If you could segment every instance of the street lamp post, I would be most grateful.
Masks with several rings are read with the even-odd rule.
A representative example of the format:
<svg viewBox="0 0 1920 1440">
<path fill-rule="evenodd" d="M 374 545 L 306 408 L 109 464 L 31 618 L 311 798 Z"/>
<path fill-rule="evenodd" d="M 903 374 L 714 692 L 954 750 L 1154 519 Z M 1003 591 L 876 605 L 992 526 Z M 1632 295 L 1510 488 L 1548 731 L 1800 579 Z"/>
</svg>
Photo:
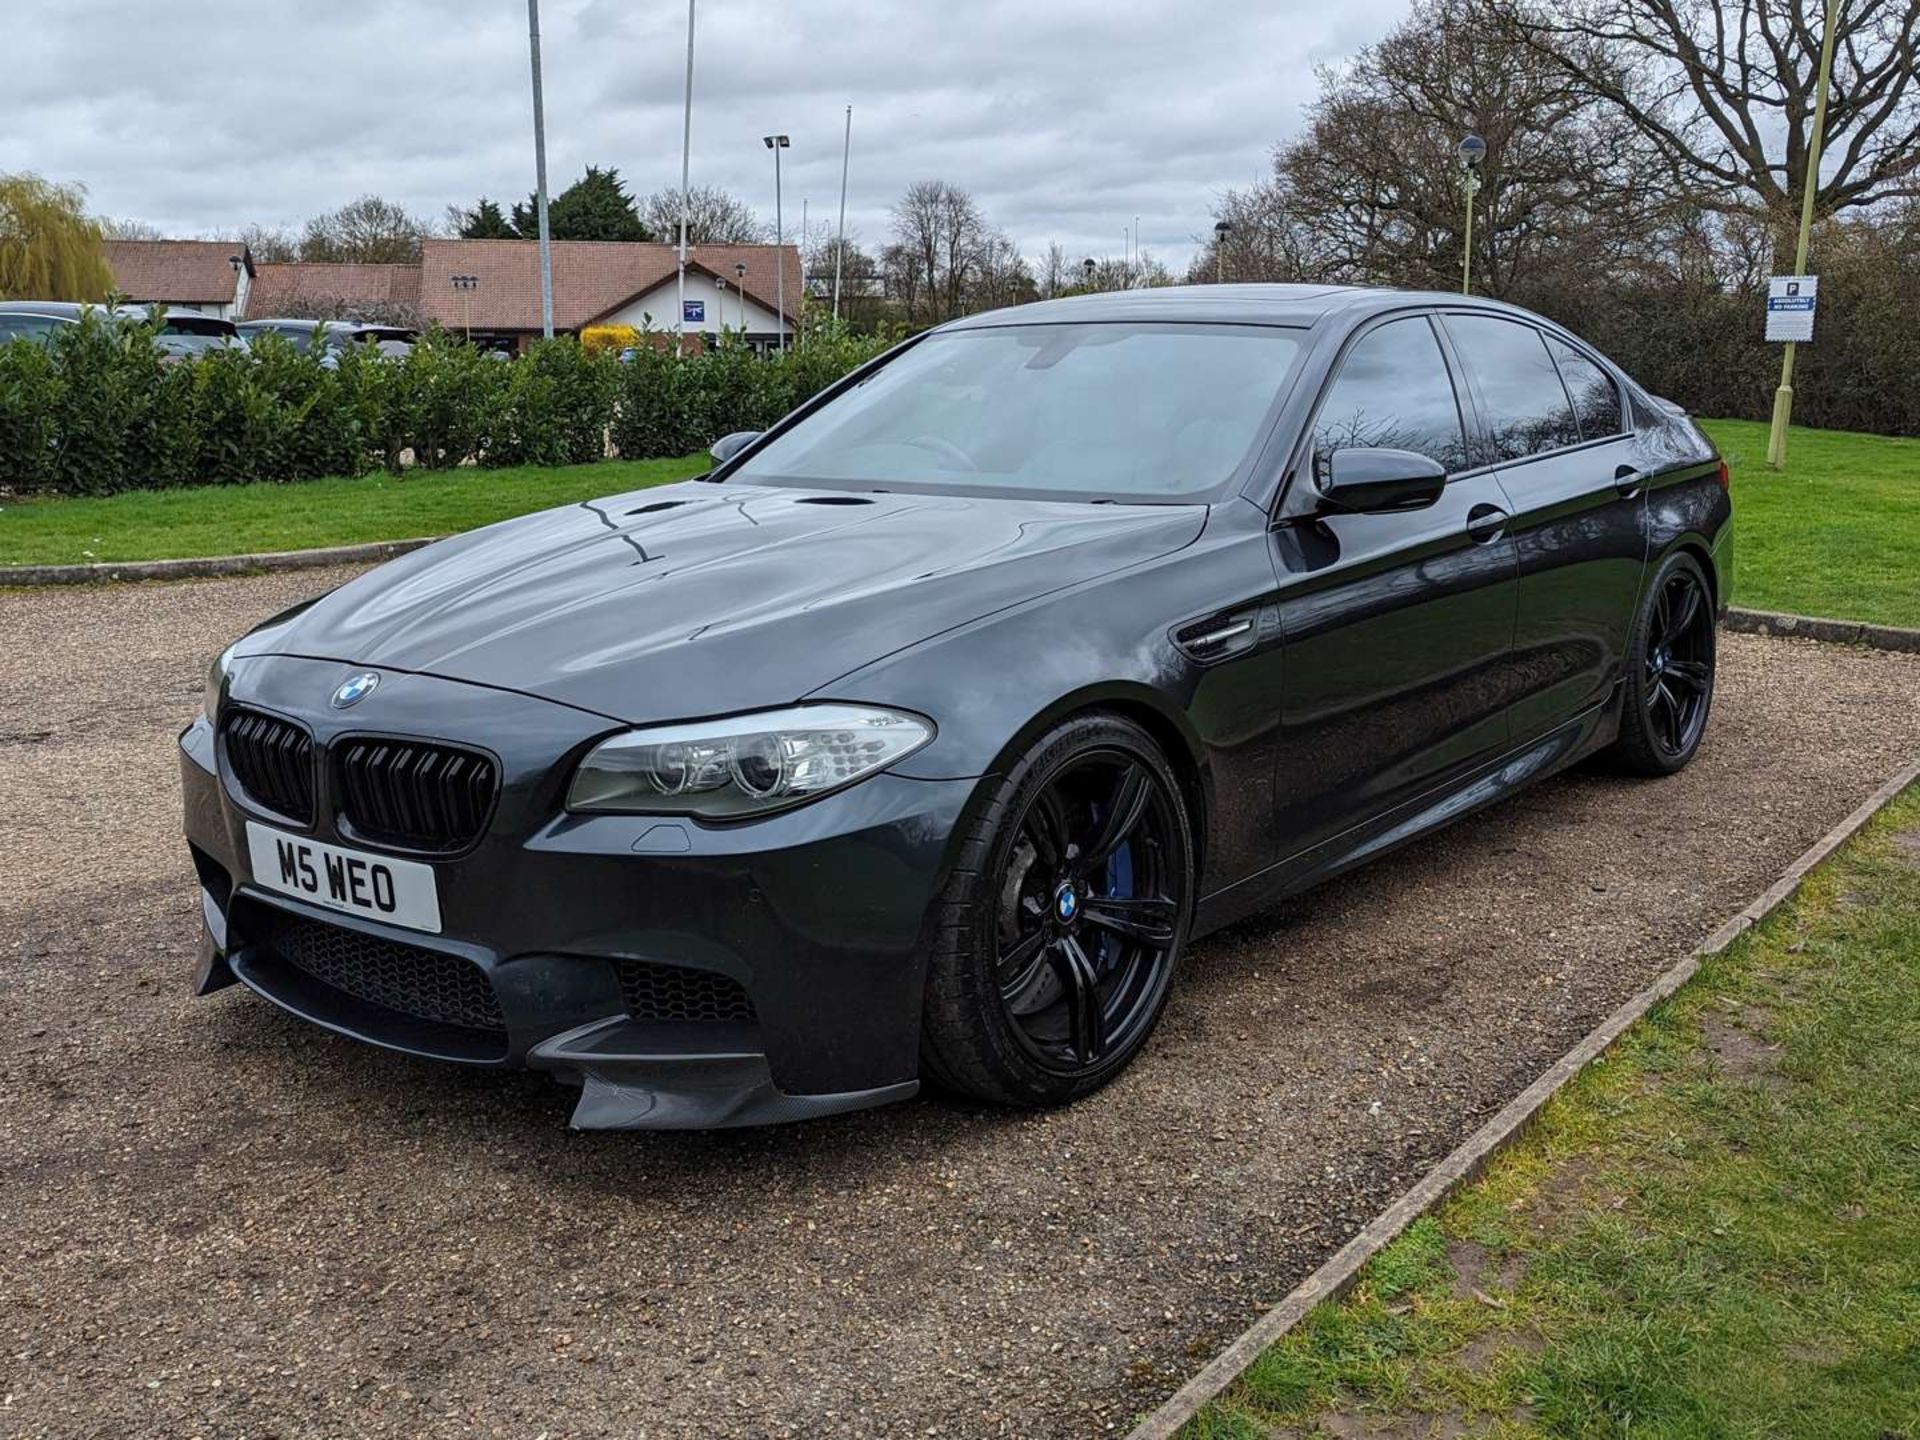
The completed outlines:
<svg viewBox="0 0 1920 1440">
<path fill-rule="evenodd" d="M 1833 52 L 1838 16 L 1838 0 L 1827 0 L 1820 62 L 1795 255 L 1794 275 L 1805 274 L 1817 191 Z M 1771 469 L 1783 469 L 1793 398 L 1792 377 L 1796 347 L 1792 340 L 1784 344 L 1781 381 L 1776 393 L 1769 436 L 1768 463 Z"/>
<path fill-rule="evenodd" d="M 687 49 L 684 92 L 682 178 L 677 255 L 677 293 L 676 354 L 684 354 L 684 331 L 686 311 L 685 284 L 688 259 L 688 213 L 690 205 L 690 147 L 694 52 L 695 0 L 688 0 Z"/>
<path fill-rule="evenodd" d="M 1466 214 L 1463 249 L 1463 267 L 1462 294 L 1470 294 L 1474 203 L 1479 185 L 1479 169 L 1487 150 L 1486 142 L 1476 134 L 1470 133 L 1460 140 L 1458 149 L 1464 165 L 1464 183 Z"/>
<path fill-rule="evenodd" d="M 740 317 L 741 342 L 746 343 L 747 333 L 746 293 L 743 285 L 748 269 L 746 262 L 736 262 L 734 267 L 737 282 L 736 287 L 738 298 Z"/>
<path fill-rule="evenodd" d="M 774 153 L 776 184 L 776 296 L 779 333 L 779 348 L 783 354 L 786 349 L 786 314 L 784 306 L 784 238 L 781 183 L 781 151 L 790 147 L 790 136 L 783 134 L 763 136 L 763 143 Z"/>
<path fill-rule="evenodd" d="M 1094 258 L 1088 257 L 1083 262 L 1083 270 L 1086 288 L 1090 293 L 1094 287 L 1094 281 L 1097 267 Z"/>
<path fill-rule="evenodd" d="M 1224 283 L 1224 258 L 1227 239 L 1233 228 L 1231 223 L 1225 220 L 1220 220 L 1213 226 L 1216 239 L 1216 283 Z"/>
<path fill-rule="evenodd" d="M 542 325 L 543 338 L 551 339 L 554 333 L 550 236 L 538 6 L 538 0 L 528 0 L 534 129 L 536 156 L 536 203 L 541 289 Z"/>
<path fill-rule="evenodd" d="M 840 195 L 835 257 L 832 318 L 837 323 L 839 318 L 845 241 L 845 219 L 851 128 L 852 106 L 848 104 L 846 108 L 845 135 L 843 143 L 843 168 Z"/>
</svg>

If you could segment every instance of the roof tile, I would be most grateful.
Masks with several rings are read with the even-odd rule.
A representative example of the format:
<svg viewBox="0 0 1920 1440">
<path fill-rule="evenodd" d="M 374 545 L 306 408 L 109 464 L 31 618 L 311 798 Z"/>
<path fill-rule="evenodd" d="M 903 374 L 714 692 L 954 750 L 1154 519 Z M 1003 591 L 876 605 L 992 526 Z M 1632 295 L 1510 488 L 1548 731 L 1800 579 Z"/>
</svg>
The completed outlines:
<svg viewBox="0 0 1920 1440">
<path fill-rule="evenodd" d="M 176 240 L 112 240 L 104 242 L 105 258 L 114 275 L 115 289 L 135 303 L 232 303 L 237 284 L 230 258 L 247 254 L 244 246 L 234 241 Z"/>
<path fill-rule="evenodd" d="M 424 313 L 453 329 L 468 323 L 469 295 L 472 327 L 502 330 L 539 330 L 541 323 L 537 241 L 429 239 L 423 247 L 419 295 Z M 578 330 L 672 278 L 676 270 L 674 245 L 649 242 L 551 241 L 555 324 L 557 330 Z M 775 247 L 771 245 L 689 246 L 689 263 L 733 283 L 735 263 L 747 263 L 746 292 L 769 309 L 776 307 Z M 798 307 L 802 281 L 798 249 L 790 245 L 778 248 L 786 268 L 786 294 L 790 312 Z M 470 293 L 453 289 L 453 275 L 478 276 L 479 283 Z"/>
</svg>

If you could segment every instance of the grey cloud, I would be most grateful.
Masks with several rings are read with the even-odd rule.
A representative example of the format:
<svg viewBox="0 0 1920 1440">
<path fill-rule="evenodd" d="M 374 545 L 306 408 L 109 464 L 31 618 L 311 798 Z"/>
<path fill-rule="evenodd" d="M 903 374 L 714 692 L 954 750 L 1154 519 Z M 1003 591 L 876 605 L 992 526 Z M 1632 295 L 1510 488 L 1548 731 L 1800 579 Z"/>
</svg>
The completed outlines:
<svg viewBox="0 0 1920 1440">
<path fill-rule="evenodd" d="M 797 228 L 803 198 L 823 222 L 837 203 L 843 106 L 856 106 L 849 225 L 870 247 L 886 235 L 889 206 L 910 181 L 938 177 L 966 187 L 1029 254 L 1057 239 L 1072 254 L 1116 254 L 1136 214 L 1146 246 L 1181 264 L 1217 193 L 1259 175 L 1272 144 L 1298 129 L 1318 63 L 1337 63 L 1403 14 L 1404 0 L 1161 3 L 1157 0 L 984 0 L 959 5 L 889 0 L 701 0 L 697 35 L 694 179 L 738 192 L 772 218 L 772 164 L 759 136 L 785 130 L 787 226 Z M 9 102 L 0 112 L 0 170 L 27 169 L 88 184 L 95 209 L 185 234 L 298 221 L 370 191 L 429 216 L 484 193 L 509 202 L 532 189 L 529 89 L 523 0 L 260 0 L 245 6 L 142 0 L 8 0 Z M 678 177 L 685 8 L 675 0 L 545 0 L 542 10 L 551 176 L 562 185 L 587 163 L 616 164 L 637 192 L 674 184 Z"/>
</svg>

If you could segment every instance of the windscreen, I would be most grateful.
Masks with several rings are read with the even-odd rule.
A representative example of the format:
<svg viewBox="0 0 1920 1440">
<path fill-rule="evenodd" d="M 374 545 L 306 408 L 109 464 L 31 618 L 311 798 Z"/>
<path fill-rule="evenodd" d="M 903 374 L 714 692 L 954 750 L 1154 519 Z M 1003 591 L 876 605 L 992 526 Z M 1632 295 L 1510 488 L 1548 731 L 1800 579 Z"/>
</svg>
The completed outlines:
<svg viewBox="0 0 1920 1440">
<path fill-rule="evenodd" d="M 891 484 L 1066 492 L 1116 500 L 1170 500 L 1201 495 L 1226 481 L 1245 459 L 1300 352 L 1299 332 L 1274 327 L 1200 324 L 1094 323 L 1015 326 L 956 331 L 931 336 L 761 449 L 728 478 L 885 487 Z"/>
</svg>

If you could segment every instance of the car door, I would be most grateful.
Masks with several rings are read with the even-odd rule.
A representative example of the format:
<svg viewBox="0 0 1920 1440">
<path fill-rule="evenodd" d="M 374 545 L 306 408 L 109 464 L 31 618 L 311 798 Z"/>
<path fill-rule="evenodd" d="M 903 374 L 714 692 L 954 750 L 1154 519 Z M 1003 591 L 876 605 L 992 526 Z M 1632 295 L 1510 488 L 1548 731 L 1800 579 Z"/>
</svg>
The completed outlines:
<svg viewBox="0 0 1920 1440">
<path fill-rule="evenodd" d="M 1619 388 L 1602 366 L 1564 338 L 1520 320 L 1487 313 L 1451 312 L 1442 320 L 1479 411 L 1483 462 L 1494 464 L 1514 510 L 1511 530 L 1520 567 L 1514 657 L 1517 691 L 1510 717 L 1513 740 L 1523 744 L 1609 698 L 1618 675 L 1643 576 L 1646 548 L 1646 483 L 1634 440 L 1627 430 Z"/>
<path fill-rule="evenodd" d="M 1271 538 L 1277 570 L 1285 681 L 1276 785 L 1276 819 L 1284 858 L 1450 782 L 1506 748 L 1517 569 L 1505 495 L 1495 472 L 1472 465 L 1463 404 L 1430 316 L 1414 313 L 1376 321 L 1351 338 L 1320 399 L 1301 453 L 1295 458 Z M 1441 463 L 1450 475 L 1440 500 L 1423 509 L 1377 514 L 1330 513 L 1314 506 L 1314 481 L 1335 451 L 1350 445 L 1414 450 Z"/>
</svg>

